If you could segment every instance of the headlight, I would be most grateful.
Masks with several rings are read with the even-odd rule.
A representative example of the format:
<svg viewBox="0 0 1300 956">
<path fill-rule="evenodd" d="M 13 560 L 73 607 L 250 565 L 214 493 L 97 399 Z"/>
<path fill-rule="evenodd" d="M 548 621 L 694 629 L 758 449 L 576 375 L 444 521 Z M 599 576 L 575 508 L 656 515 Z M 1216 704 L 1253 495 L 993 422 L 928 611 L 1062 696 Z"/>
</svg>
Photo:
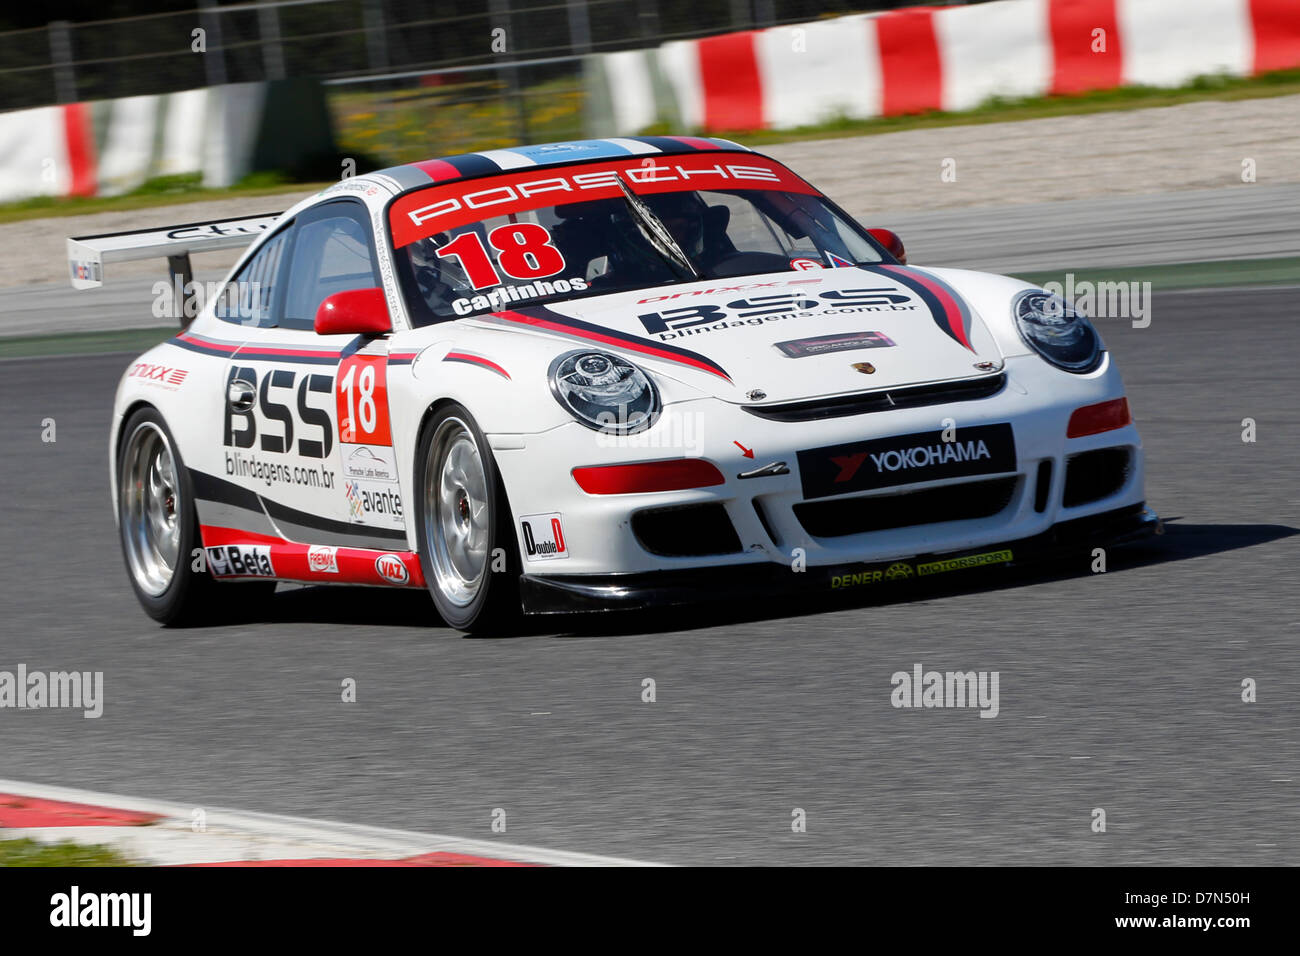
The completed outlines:
<svg viewBox="0 0 1300 956">
<path fill-rule="evenodd" d="M 590 428 L 616 434 L 629 434 L 643 430 L 653 424 L 660 411 L 660 399 L 654 383 L 643 371 L 623 358 L 601 351 L 579 350 L 561 355 L 552 362 L 549 371 L 551 389 L 558 402 L 580 422 Z"/>
<path fill-rule="evenodd" d="M 1099 363 L 1102 350 L 1100 337 L 1086 316 L 1076 310 L 1061 297 L 1043 290 L 1025 290 L 1013 300 L 1012 309 L 1018 330 L 1025 343 L 1051 364 L 1067 371 L 1079 373 L 1091 371 Z"/>
</svg>

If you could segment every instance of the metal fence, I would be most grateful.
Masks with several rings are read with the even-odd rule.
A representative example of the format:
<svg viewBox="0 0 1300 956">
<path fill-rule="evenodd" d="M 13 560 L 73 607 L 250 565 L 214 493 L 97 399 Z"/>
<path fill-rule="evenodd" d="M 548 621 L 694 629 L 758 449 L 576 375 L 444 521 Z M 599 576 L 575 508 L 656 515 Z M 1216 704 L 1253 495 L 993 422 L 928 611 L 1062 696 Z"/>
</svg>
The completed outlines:
<svg viewBox="0 0 1300 956">
<path fill-rule="evenodd" d="M 201 0 L 189 11 L 73 23 L 55 21 L 42 28 L 0 32 L 0 110 L 173 91 L 223 83 L 314 76 L 326 81 L 340 140 L 346 149 L 391 162 L 429 155 L 431 142 L 446 151 L 579 135 L 582 131 L 581 58 L 590 53 L 649 46 L 668 40 L 804 21 L 851 12 L 911 5 L 917 0 L 475 0 L 466 3 L 416 0 L 279 0 L 221 5 Z"/>
</svg>

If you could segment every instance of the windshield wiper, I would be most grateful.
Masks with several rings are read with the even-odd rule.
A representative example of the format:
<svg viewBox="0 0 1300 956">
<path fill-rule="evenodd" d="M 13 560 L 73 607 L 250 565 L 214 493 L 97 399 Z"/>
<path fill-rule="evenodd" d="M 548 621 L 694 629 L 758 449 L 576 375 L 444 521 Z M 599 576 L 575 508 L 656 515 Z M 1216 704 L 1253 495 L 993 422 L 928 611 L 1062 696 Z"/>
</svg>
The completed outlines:
<svg viewBox="0 0 1300 956">
<path fill-rule="evenodd" d="M 667 228 L 643 201 L 637 197 L 623 180 L 621 174 L 616 172 L 616 180 L 623 193 L 626 204 L 638 226 L 639 230 L 654 249 L 667 264 L 674 269 L 686 273 L 680 278 L 701 279 L 701 274 L 675 240 Z"/>
</svg>

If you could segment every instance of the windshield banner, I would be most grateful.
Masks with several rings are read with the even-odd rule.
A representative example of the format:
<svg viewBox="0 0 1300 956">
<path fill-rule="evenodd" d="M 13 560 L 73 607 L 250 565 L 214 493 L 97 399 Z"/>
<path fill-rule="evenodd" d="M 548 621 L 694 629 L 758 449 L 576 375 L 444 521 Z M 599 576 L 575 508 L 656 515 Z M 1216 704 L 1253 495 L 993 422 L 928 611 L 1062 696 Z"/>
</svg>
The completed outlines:
<svg viewBox="0 0 1300 956">
<path fill-rule="evenodd" d="M 428 187 L 399 197 L 390 208 L 390 222 L 395 248 L 480 220 L 574 202 L 622 197 L 615 174 L 622 174 L 638 195 L 690 190 L 728 190 L 761 189 L 816 195 L 820 192 L 778 163 L 760 156 L 727 153 L 723 154 L 646 157 L 562 167 L 540 168 Z"/>
</svg>

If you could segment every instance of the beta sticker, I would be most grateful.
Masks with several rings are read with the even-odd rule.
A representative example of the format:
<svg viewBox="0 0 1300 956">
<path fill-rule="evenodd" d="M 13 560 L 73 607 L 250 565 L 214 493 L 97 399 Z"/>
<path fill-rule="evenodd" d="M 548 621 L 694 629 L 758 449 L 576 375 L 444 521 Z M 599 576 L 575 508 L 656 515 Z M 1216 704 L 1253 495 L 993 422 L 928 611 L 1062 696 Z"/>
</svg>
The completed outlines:
<svg viewBox="0 0 1300 956">
<path fill-rule="evenodd" d="M 521 529 L 526 557 L 533 561 L 567 558 L 569 554 L 562 526 L 562 516 L 558 513 L 546 513 L 521 516 Z"/>
</svg>

